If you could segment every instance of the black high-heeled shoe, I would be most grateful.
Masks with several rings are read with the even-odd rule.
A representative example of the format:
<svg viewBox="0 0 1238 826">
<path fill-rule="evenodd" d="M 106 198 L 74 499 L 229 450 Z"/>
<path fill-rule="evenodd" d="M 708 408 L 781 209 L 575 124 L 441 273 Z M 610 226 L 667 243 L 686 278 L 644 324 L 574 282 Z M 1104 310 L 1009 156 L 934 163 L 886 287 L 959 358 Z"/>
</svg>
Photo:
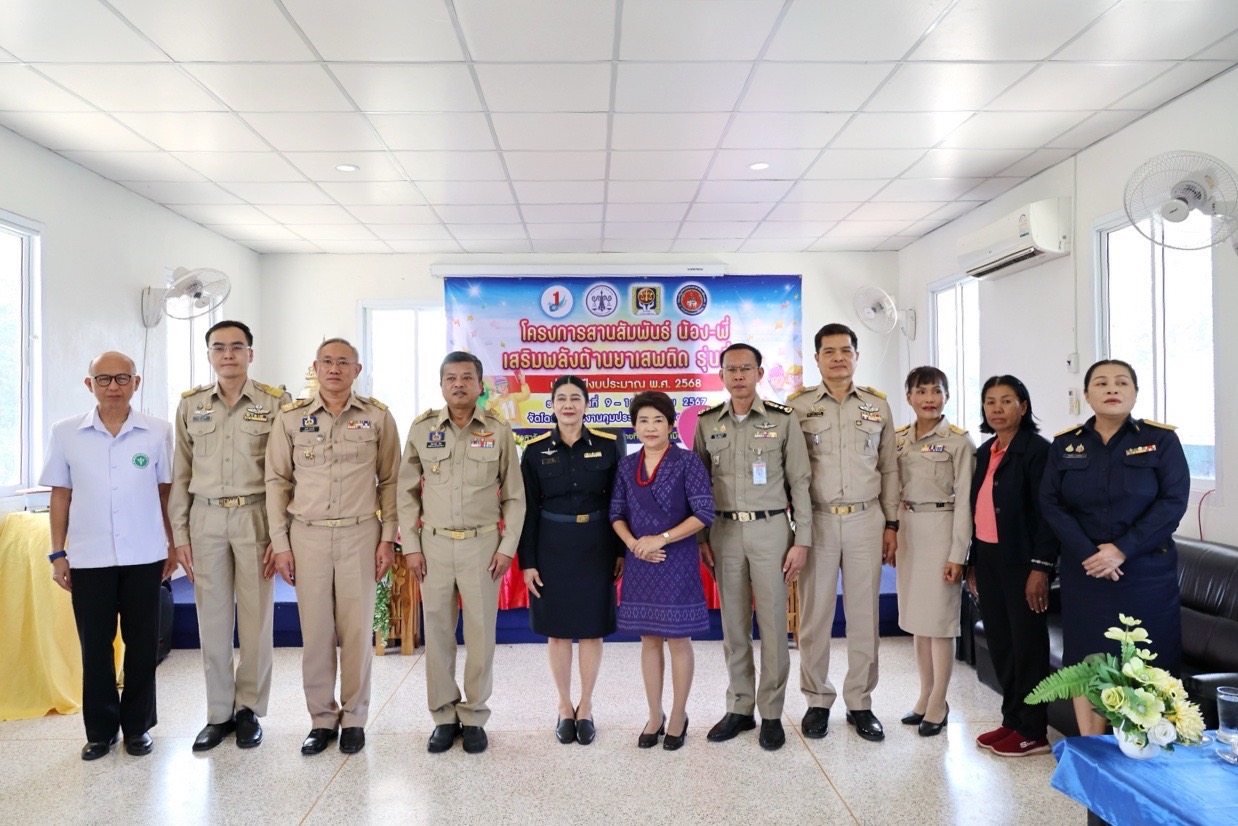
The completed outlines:
<svg viewBox="0 0 1238 826">
<path fill-rule="evenodd" d="M 901 719 L 901 723 L 907 725 L 919 725 L 924 718 L 924 713 L 917 713 L 913 711 L 910 711 L 905 713 Z"/>
<path fill-rule="evenodd" d="M 651 748 L 657 745 L 659 739 L 665 732 L 665 727 L 666 717 L 664 713 L 662 716 L 662 724 L 656 732 L 651 734 L 647 734 L 642 731 L 638 739 L 638 747 L 644 749 Z"/>
<path fill-rule="evenodd" d="M 947 726 L 948 722 L 949 707 L 947 703 L 946 712 L 939 723 L 934 723 L 925 719 L 920 722 L 918 726 L 918 732 L 921 737 L 937 736 Z"/>
<path fill-rule="evenodd" d="M 667 733 L 663 741 L 663 749 L 670 751 L 677 750 L 683 746 L 686 738 L 689 720 L 685 714 L 685 720 L 683 728 L 679 735 L 672 735 Z"/>
</svg>

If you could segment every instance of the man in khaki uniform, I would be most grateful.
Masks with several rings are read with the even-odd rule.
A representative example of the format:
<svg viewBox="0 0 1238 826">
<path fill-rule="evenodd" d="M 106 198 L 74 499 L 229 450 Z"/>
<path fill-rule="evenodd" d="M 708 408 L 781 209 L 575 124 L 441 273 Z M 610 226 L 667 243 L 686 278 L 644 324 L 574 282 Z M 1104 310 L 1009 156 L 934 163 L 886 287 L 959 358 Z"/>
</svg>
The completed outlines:
<svg viewBox="0 0 1238 826">
<path fill-rule="evenodd" d="M 243 322 L 226 320 L 213 325 L 206 333 L 208 352 L 217 381 L 185 392 L 175 415 L 176 450 L 169 510 L 178 560 L 194 587 L 207 690 L 207 724 L 193 741 L 193 751 L 209 751 L 235 730 L 239 748 L 257 747 L 263 738 L 257 718 L 266 715 L 271 683 L 273 608 L 269 536 L 265 506 L 264 469 L 267 441 L 276 413 L 291 397 L 285 390 L 248 379 L 248 368 L 253 359 L 253 334 Z M 234 625 L 241 646 L 234 669 L 233 649 Z"/>
<path fill-rule="evenodd" d="M 835 611 L 838 570 L 842 572 L 848 651 L 848 671 L 842 688 L 848 721 L 865 740 L 878 741 L 884 738 L 883 727 L 871 710 L 871 695 L 878 678 L 878 602 L 882 563 L 893 561 L 897 545 L 898 515 L 898 481 L 893 422 L 885 394 L 852 383 L 858 355 L 856 334 L 843 324 L 828 324 L 816 333 L 814 344 L 823 384 L 806 388 L 788 400 L 800 422 L 812 465 L 813 545 L 806 562 L 800 590 L 801 623 L 800 628 L 801 688 L 810 706 L 801 723 L 804 735 L 813 739 L 827 735 L 829 709 L 838 694 L 828 678 L 831 634 Z"/>
<path fill-rule="evenodd" d="M 344 339 L 328 339 L 319 347 L 314 367 L 321 388 L 315 396 L 282 407 L 268 445 L 266 487 L 276 567 L 285 581 L 296 585 L 303 644 L 303 684 L 313 728 L 302 745 L 302 754 L 320 754 L 339 733 L 339 749 L 353 754 L 364 748 L 364 727 L 368 719 L 373 648 L 372 631 L 376 583 L 392 566 L 397 525 L 395 489 L 399 465 L 398 430 L 391 414 L 383 403 L 352 393 L 352 386 L 361 369 L 356 349 Z M 337 640 L 339 649 L 340 701 L 335 698 Z"/>
<path fill-rule="evenodd" d="M 492 672 L 499 583 L 514 558 L 525 513 L 524 488 L 514 439 L 507 423 L 476 405 L 482 389 L 482 364 L 475 356 L 458 351 L 449 353 L 439 369 L 445 408 L 423 412 L 411 425 L 399 475 L 399 513 L 404 526 L 403 547 L 410 569 L 421 583 L 425 624 L 427 697 L 435 727 L 427 745 L 431 753 L 444 752 L 461 736 L 466 753 L 482 753 L 489 743 L 484 728 L 491 712 L 486 703 L 492 691 Z M 459 600 L 463 600 L 466 653 L 463 697 L 455 678 Z"/>
<path fill-rule="evenodd" d="M 708 739 L 717 743 L 755 727 L 754 707 L 763 718 L 758 742 L 766 750 L 778 750 L 786 741 L 781 721 L 790 664 L 786 621 L 787 587 L 803 567 L 812 539 L 809 458 L 792 408 L 759 398 L 756 389 L 764 374 L 761 352 L 746 343 L 732 344 L 722 352 L 720 376 L 730 399 L 704 412 L 698 420 L 692 447 L 711 472 L 717 517 L 701 545 L 702 558 L 714 569 L 721 599 L 724 648 L 728 669 L 727 713 L 709 732 Z M 751 630 L 754 596 L 761 640 L 761 676 L 756 689 Z"/>
</svg>

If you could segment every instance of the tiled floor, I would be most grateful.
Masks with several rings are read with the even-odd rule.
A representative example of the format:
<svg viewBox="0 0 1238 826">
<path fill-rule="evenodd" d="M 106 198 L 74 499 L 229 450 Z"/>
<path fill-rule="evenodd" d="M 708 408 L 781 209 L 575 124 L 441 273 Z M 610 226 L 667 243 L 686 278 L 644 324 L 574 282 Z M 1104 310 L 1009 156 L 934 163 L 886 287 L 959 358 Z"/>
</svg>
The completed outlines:
<svg viewBox="0 0 1238 826">
<path fill-rule="evenodd" d="M 153 755 L 138 759 L 119 751 L 89 764 L 77 756 L 84 739 L 79 715 L 0 723 L 0 816 L 5 823 L 444 823 L 477 824 L 525 823 L 892 824 L 1083 824 L 1086 810 L 1049 787 L 1053 756 L 1003 760 L 975 748 L 973 738 L 998 723 L 999 698 L 959 663 L 951 689 L 949 726 L 938 738 L 922 738 L 897 720 L 914 699 L 917 683 L 909 638 L 884 639 L 874 710 L 886 726 L 887 739 L 879 745 L 863 741 L 845 723 L 840 699 L 827 738 L 807 741 L 797 731 L 806 704 L 798 689 L 798 657 L 792 651 L 792 678 L 784 720 L 789 742 L 777 753 L 760 750 L 753 731 L 725 744 L 708 743 L 704 734 L 724 711 L 725 673 L 720 642 L 697 643 L 688 743 L 678 752 L 636 749 L 635 741 L 646 716 L 636 643 L 607 645 L 595 706 L 599 735 L 591 747 L 561 746 L 553 737 L 556 704 L 542 645 L 503 645 L 497 650 L 489 751 L 466 756 L 458 745 L 445 755 L 428 755 L 424 742 L 432 726 L 426 707 L 421 655 L 375 658 L 371 720 L 364 752 L 348 758 L 333 748 L 313 759 L 300 756 L 299 743 L 310 727 L 300 688 L 299 649 L 277 649 L 271 712 L 263 721 L 266 739 L 259 749 L 242 753 L 230 740 L 205 755 L 190 752 L 191 740 L 204 722 L 204 690 L 197 651 L 177 650 L 159 669 L 160 718 Z M 831 676 L 840 684 L 846 656 L 835 656 Z"/>
</svg>

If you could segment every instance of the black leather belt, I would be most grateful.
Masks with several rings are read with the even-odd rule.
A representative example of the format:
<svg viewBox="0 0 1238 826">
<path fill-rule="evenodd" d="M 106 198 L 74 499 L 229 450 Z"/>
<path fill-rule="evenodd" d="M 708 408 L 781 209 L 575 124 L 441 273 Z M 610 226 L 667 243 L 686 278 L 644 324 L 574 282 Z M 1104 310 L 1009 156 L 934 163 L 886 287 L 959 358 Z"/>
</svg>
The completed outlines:
<svg viewBox="0 0 1238 826">
<path fill-rule="evenodd" d="M 733 521 L 744 522 L 755 521 L 782 514 L 785 514 L 785 509 L 781 510 L 758 511 L 752 512 L 730 511 L 715 511 L 716 515 Z"/>
<path fill-rule="evenodd" d="M 546 511 L 541 511 L 541 516 L 547 520 L 555 522 L 584 524 L 601 519 L 604 515 L 602 511 L 598 511 L 589 513 L 576 515 L 570 514 L 562 514 Z"/>
</svg>

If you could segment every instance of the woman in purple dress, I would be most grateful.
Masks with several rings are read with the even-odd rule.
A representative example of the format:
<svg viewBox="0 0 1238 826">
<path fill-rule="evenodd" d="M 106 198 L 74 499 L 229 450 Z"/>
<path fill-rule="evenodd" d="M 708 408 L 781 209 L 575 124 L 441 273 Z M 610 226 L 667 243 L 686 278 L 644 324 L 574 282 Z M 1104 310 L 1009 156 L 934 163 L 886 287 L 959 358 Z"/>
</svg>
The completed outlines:
<svg viewBox="0 0 1238 826">
<path fill-rule="evenodd" d="M 639 635 L 642 641 L 642 671 L 650 717 L 637 742 L 641 748 L 652 748 L 664 733 L 663 749 L 676 750 L 684 744 L 688 722 L 686 704 L 693 677 L 694 659 L 690 636 L 710 629 L 699 567 L 697 532 L 712 523 L 714 515 L 710 476 L 696 454 L 670 444 L 669 435 L 675 420 L 673 401 L 664 393 L 652 391 L 636 394 L 630 405 L 631 419 L 642 449 L 620 460 L 609 514 L 616 533 L 627 547 L 617 624 L 619 633 Z M 662 709 L 665 642 L 670 651 L 673 699 L 669 725 Z"/>
</svg>

